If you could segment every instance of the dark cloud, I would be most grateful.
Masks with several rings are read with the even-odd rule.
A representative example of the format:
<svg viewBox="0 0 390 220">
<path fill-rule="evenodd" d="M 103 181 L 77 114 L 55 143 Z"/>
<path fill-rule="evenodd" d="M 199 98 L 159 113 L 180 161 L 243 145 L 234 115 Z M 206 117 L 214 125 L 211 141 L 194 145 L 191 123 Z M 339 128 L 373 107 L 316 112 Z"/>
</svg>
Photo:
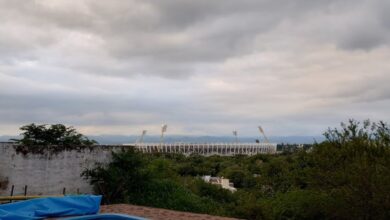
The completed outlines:
<svg viewBox="0 0 390 220">
<path fill-rule="evenodd" d="M 174 62 L 185 62 L 188 67 L 185 71 L 190 72 L 198 62 L 220 61 L 239 54 L 250 52 L 253 47 L 253 41 L 256 36 L 273 29 L 281 22 L 285 20 L 290 20 L 297 16 L 303 16 L 327 7 L 333 1 L 297 1 L 293 2 L 275 1 L 202 1 L 171 1 L 113 1 L 109 4 L 95 1 L 85 1 L 75 4 L 63 2 L 59 4 L 48 2 L 16 2 L 2 1 L 2 18 L 5 22 L 16 26 L 20 32 L 29 33 L 29 37 L 14 42 L 10 41 L 3 43 L 10 47 L 14 46 L 24 51 L 47 46 L 66 40 L 70 32 L 79 32 L 86 35 L 91 35 L 101 40 L 103 44 L 100 49 L 121 60 L 129 61 L 142 58 L 147 62 L 167 62 L 161 66 L 172 66 Z M 143 71 L 147 73 L 158 74 L 154 71 Z M 2 34 L 7 37 L 7 32 Z M 164 71 L 160 74 L 164 75 Z"/>
</svg>

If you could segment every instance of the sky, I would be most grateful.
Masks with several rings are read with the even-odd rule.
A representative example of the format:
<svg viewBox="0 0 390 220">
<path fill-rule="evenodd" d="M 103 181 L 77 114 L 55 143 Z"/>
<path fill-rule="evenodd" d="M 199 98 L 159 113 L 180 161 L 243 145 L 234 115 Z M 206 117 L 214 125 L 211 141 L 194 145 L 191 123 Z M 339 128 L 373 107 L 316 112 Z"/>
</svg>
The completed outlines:
<svg viewBox="0 0 390 220">
<path fill-rule="evenodd" d="M 0 135 L 18 135 L 20 126 L 34 122 L 49 124 L 62 123 L 76 128 L 81 132 L 88 135 L 115 134 L 120 135 L 137 134 L 146 129 L 149 134 L 159 134 L 162 123 L 168 124 L 168 133 L 188 135 L 231 135 L 234 129 L 242 136 L 256 135 L 260 124 L 268 135 L 320 135 L 329 127 L 337 127 L 340 122 L 353 118 L 359 120 L 366 119 L 390 122 L 390 1 L 386 0 L 267 0 L 158 0 L 127 1 L 115 0 L 106 1 L 86 0 L 71 1 L 65 0 L 0 0 Z"/>
</svg>

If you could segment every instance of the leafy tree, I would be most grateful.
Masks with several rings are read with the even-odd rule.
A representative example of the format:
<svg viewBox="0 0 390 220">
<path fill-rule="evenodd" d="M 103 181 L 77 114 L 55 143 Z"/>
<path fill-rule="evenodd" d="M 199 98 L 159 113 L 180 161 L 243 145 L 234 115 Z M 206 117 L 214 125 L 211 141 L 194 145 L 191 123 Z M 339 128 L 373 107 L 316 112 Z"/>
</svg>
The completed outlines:
<svg viewBox="0 0 390 220">
<path fill-rule="evenodd" d="M 219 186 L 207 183 L 200 179 L 197 179 L 192 182 L 192 186 L 190 187 L 194 193 L 195 193 L 200 196 L 212 199 L 213 200 L 220 203 L 228 203 L 233 202 L 235 198 L 234 198 L 232 193 L 230 191 Z"/>
<path fill-rule="evenodd" d="M 298 190 L 296 191 L 291 191 L 284 193 L 280 193 L 272 200 L 268 201 L 272 206 L 273 213 L 272 214 L 275 219 L 313 219 L 327 219 L 330 217 L 327 205 L 335 201 L 325 193 L 315 191 L 305 190 Z"/>
<path fill-rule="evenodd" d="M 37 125 L 33 123 L 28 125 L 23 126 L 19 129 L 23 131 L 23 133 L 19 134 L 23 137 L 20 139 L 10 139 L 14 141 L 19 144 L 15 146 L 16 152 L 26 155 L 29 153 L 35 154 L 56 153 L 66 150 L 80 149 L 97 144 L 97 142 L 89 139 L 83 135 L 79 133 L 72 127 L 67 127 L 61 124 L 47 125 Z"/>
<path fill-rule="evenodd" d="M 222 214 L 220 206 L 217 202 L 207 197 L 203 197 L 192 192 L 187 188 L 183 185 L 173 180 L 165 179 L 153 179 L 146 183 L 144 191 L 140 194 L 138 194 L 131 192 L 129 194 L 128 202 L 134 204 L 150 206 L 161 208 L 173 209 L 181 211 L 185 211 L 205 213 Z"/>
<path fill-rule="evenodd" d="M 49 126 L 44 124 L 42 125 L 37 125 L 33 123 L 32 124 L 26 125 L 19 128 L 24 132 L 21 133 L 22 139 L 10 139 L 23 145 L 30 146 L 47 146 L 52 145 L 69 147 L 70 146 L 88 146 L 98 143 L 95 141 L 89 139 L 83 135 L 79 133 L 72 127 L 67 127 L 62 124 L 54 124 Z"/>
<path fill-rule="evenodd" d="M 96 164 L 95 168 L 91 169 L 86 169 L 81 175 L 93 185 L 96 192 L 103 195 L 104 201 L 102 202 L 109 203 L 125 202 L 130 200 L 129 193 L 138 194 L 145 191 L 145 187 L 151 178 L 150 173 L 146 168 L 147 160 L 143 157 L 141 153 L 131 148 L 126 151 L 127 152 L 112 153 L 112 160 L 108 165 L 100 164 Z"/>
<path fill-rule="evenodd" d="M 223 176 L 229 179 L 234 185 L 234 187 L 239 188 L 249 188 L 253 187 L 256 183 L 255 177 L 252 176 L 254 175 L 250 173 L 242 167 L 238 166 L 232 166 L 228 168 L 227 168 L 222 172 Z"/>
<path fill-rule="evenodd" d="M 325 191 L 334 198 L 336 198 L 337 202 L 330 212 L 335 218 L 344 219 L 354 218 L 357 219 L 390 219 L 390 129 L 384 122 L 372 123 L 368 120 L 361 123 L 351 120 L 346 124 L 342 124 L 340 129 L 329 129 L 325 134 L 327 140 L 315 147 L 311 153 L 311 158 L 312 168 L 310 172 L 310 181 L 309 186 L 314 189 Z"/>
</svg>

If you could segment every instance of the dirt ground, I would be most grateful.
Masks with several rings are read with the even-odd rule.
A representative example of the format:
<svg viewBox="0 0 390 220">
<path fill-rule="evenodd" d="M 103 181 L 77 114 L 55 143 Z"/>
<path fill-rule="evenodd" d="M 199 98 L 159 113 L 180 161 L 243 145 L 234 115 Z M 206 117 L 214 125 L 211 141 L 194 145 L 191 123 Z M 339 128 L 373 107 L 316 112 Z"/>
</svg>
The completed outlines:
<svg viewBox="0 0 390 220">
<path fill-rule="evenodd" d="M 124 204 L 117 204 L 115 205 L 105 205 L 101 206 L 101 213 L 111 213 L 124 214 L 142 217 L 154 220 L 212 220 L 231 220 L 234 218 L 221 217 L 202 214 L 193 213 L 176 211 L 164 209 L 155 208 L 139 206 Z"/>
</svg>

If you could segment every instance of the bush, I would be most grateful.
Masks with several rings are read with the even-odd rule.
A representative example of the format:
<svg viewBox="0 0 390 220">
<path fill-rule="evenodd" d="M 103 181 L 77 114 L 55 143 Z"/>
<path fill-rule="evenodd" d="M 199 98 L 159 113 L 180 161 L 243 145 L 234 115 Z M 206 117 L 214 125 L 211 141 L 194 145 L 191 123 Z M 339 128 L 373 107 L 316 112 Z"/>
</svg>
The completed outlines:
<svg viewBox="0 0 390 220">
<path fill-rule="evenodd" d="M 85 179 L 89 180 L 90 184 L 94 186 L 95 192 L 103 195 L 103 203 L 117 203 L 129 201 L 129 193 L 139 194 L 145 191 L 147 185 L 151 179 L 150 171 L 146 169 L 146 160 L 141 153 L 131 148 L 124 152 L 112 154 L 112 161 L 108 165 L 98 164 L 92 169 L 87 169 L 81 174 Z"/>
<path fill-rule="evenodd" d="M 213 213 L 218 206 L 218 204 L 209 199 L 199 196 L 193 193 L 189 190 L 181 185 L 173 181 L 167 180 L 152 180 L 151 182 L 147 183 L 144 191 L 140 193 L 129 192 L 128 202 L 134 204 L 150 206 L 161 208 L 174 209 L 174 210 L 195 212 L 204 213 Z"/>
<path fill-rule="evenodd" d="M 272 208 L 272 214 L 274 219 L 313 219 L 328 219 L 333 215 L 330 213 L 328 213 L 329 208 L 327 206 L 333 202 L 334 202 L 327 194 L 315 191 L 305 190 L 298 190 L 296 191 L 292 191 L 285 193 L 279 193 L 274 199 L 270 201 Z"/>
</svg>

